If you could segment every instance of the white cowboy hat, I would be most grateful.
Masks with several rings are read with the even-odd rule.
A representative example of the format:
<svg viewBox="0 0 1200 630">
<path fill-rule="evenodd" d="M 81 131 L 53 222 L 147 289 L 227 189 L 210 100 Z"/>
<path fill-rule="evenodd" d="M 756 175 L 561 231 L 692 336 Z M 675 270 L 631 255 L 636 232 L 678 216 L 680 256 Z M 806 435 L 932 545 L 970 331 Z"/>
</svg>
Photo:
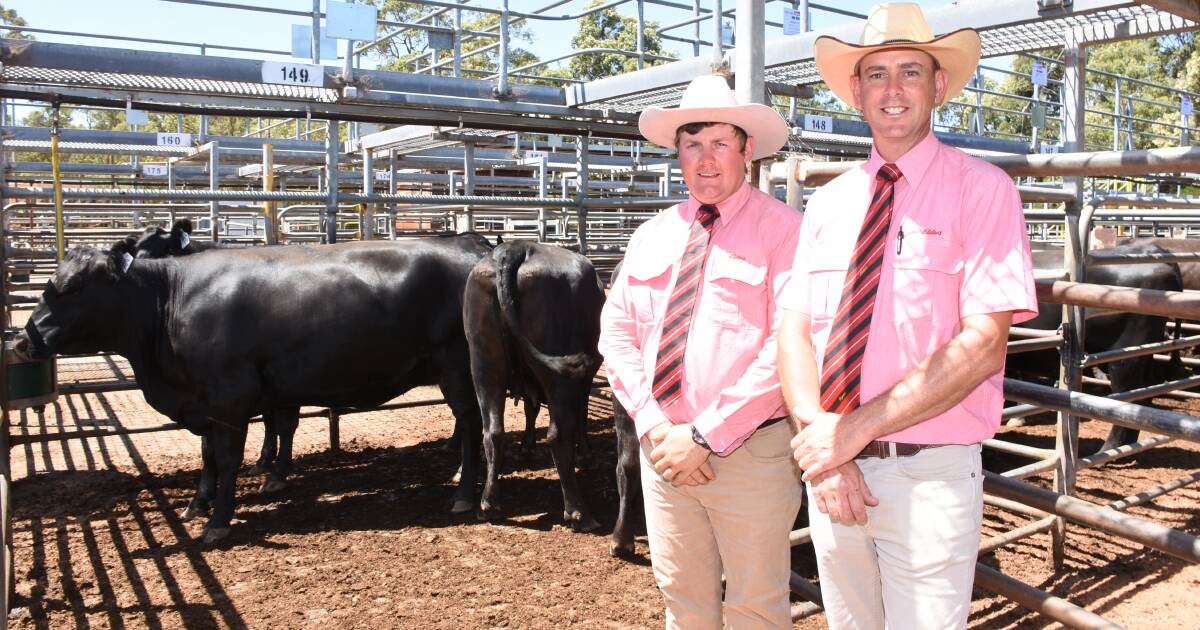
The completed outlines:
<svg viewBox="0 0 1200 630">
<path fill-rule="evenodd" d="M 646 139 L 665 147 L 675 149 L 675 135 L 678 128 L 689 123 L 700 122 L 727 123 L 739 127 L 750 137 L 754 138 L 754 152 L 750 159 L 757 160 L 773 155 L 785 144 L 788 134 L 788 126 L 780 114 L 770 107 L 760 104 L 739 104 L 725 78 L 715 75 L 704 75 L 694 78 L 686 89 L 677 108 L 650 107 L 642 112 L 639 118 L 639 130 Z"/>
<path fill-rule="evenodd" d="M 883 50 L 900 48 L 921 50 L 934 57 L 947 74 L 947 87 L 943 102 L 950 100 L 964 88 L 974 72 L 980 57 L 980 37 L 975 29 L 962 29 L 935 38 L 919 6 L 914 3 L 888 3 L 873 6 L 870 10 L 859 44 L 850 44 L 829 36 L 818 37 L 814 43 L 814 59 L 820 75 L 834 94 L 847 104 L 853 105 L 853 92 L 851 88 L 851 77 L 855 75 L 858 63 L 867 55 Z"/>
</svg>

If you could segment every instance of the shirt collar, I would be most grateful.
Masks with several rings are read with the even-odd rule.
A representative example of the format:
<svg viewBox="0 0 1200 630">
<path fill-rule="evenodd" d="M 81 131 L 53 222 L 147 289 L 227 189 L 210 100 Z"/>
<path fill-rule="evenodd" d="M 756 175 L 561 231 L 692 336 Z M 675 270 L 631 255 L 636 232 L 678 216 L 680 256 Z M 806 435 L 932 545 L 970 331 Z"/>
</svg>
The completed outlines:
<svg viewBox="0 0 1200 630">
<path fill-rule="evenodd" d="M 928 170 L 929 165 L 933 162 L 941 144 L 931 130 L 929 134 L 900 157 L 895 163 L 903 175 L 903 181 L 907 181 L 909 186 L 914 188 L 920 186 L 923 176 Z M 870 157 L 863 167 L 866 172 L 873 178 L 886 162 L 872 145 Z"/>
<path fill-rule="evenodd" d="M 748 183 L 744 182 L 731 196 L 715 205 L 718 210 L 719 220 L 723 223 L 728 223 L 744 208 L 752 190 Z M 702 203 L 693 196 L 689 196 L 686 204 L 681 208 L 684 219 L 690 223 L 695 220 L 696 214 Z"/>
</svg>

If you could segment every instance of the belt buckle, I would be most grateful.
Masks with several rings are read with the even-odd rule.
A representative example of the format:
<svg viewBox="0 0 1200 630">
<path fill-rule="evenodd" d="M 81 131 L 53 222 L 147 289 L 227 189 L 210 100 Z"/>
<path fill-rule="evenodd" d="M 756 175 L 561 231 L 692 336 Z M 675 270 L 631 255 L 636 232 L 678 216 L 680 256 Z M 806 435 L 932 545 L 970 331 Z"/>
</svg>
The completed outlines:
<svg viewBox="0 0 1200 630">
<path fill-rule="evenodd" d="M 895 442 L 889 441 L 884 443 L 887 445 L 887 457 L 895 458 L 898 457 L 897 447 Z"/>
</svg>

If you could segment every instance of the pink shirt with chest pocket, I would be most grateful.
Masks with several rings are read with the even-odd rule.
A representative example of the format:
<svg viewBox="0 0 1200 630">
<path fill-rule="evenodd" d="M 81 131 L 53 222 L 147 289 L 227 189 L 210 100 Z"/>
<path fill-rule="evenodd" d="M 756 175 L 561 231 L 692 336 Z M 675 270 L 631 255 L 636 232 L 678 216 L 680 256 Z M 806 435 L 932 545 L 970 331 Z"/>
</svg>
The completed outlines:
<svg viewBox="0 0 1200 630">
<path fill-rule="evenodd" d="M 640 437 L 659 423 L 693 424 L 716 454 L 727 454 L 738 447 L 763 421 L 787 414 L 777 376 L 775 341 L 782 315 L 775 304 L 788 283 L 801 220 L 800 212 L 744 183 L 732 196 L 717 205 L 720 214 L 711 237 L 701 292 L 694 307 L 685 355 L 682 397 L 663 410 L 650 394 L 663 313 L 699 203 L 694 197 L 669 209 L 639 227 L 631 239 L 620 274 L 616 277 L 601 316 L 600 349 L 614 396 L 629 411 Z"/>
<path fill-rule="evenodd" d="M 970 315 L 1012 311 L 1014 324 L 1036 317 L 1037 305 L 1031 259 L 1019 194 L 1011 179 L 1000 169 L 943 144 L 931 133 L 895 162 L 903 176 L 896 184 L 893 213 L 862 371 L 861 398 L 866 402 L 889 389 L 961 330 L 960 319 Z M 868 161 L 818 189 L 807 206 L 794 266 L 795 279 L 779 303 L 781 307 L 811 316 L 813 344 L 819 368 L 841 293 L 851 253 L 875 185 L 875 175 L 885 161 L 873 150 Z M 970 444 L 992 437 L 999 425 L 1003 402 L 1003 374 L 1001 370 L 987 378 L 961 402 L 940 415 L 878 439 L 906 443 L 929 444 Z"/>
</svg>

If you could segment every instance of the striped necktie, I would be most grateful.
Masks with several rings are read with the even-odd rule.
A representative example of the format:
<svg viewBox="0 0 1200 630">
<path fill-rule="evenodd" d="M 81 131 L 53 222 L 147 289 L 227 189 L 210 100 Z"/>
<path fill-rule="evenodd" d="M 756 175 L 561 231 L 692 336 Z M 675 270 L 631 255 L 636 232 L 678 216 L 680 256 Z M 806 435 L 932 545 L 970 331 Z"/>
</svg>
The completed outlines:
<svg viewBox="0 0 1200 630">
<path fill-rule="evenodd" d="M 851 259 L 840 300 L 824 355 L 821 379 L 821 405 L 824 410 L 835 413 L 847 413 L 859 406 L 861 369 L 869 332 L 876 292 L 879 284 L 885 243 L 891 219 L 895 182 L 903 175 L 894 164 L 888 163 L 881 167 L 876 177 L 876 190 L 863 222 Z"/>
<path fill-rule="evenodd" d="M 652 388 L 652 394 L 661 407 L 665 407 L 681 397 L 685 348 L 694 305 L 699 294 L 710 237 L 714 223 L 719 214 L 715 206 L 706 204 L 700 206 L 692 224 L 687 245 L 680 264 L 675 285 L 668 302 L 658 349 Z"/>
</svg>

